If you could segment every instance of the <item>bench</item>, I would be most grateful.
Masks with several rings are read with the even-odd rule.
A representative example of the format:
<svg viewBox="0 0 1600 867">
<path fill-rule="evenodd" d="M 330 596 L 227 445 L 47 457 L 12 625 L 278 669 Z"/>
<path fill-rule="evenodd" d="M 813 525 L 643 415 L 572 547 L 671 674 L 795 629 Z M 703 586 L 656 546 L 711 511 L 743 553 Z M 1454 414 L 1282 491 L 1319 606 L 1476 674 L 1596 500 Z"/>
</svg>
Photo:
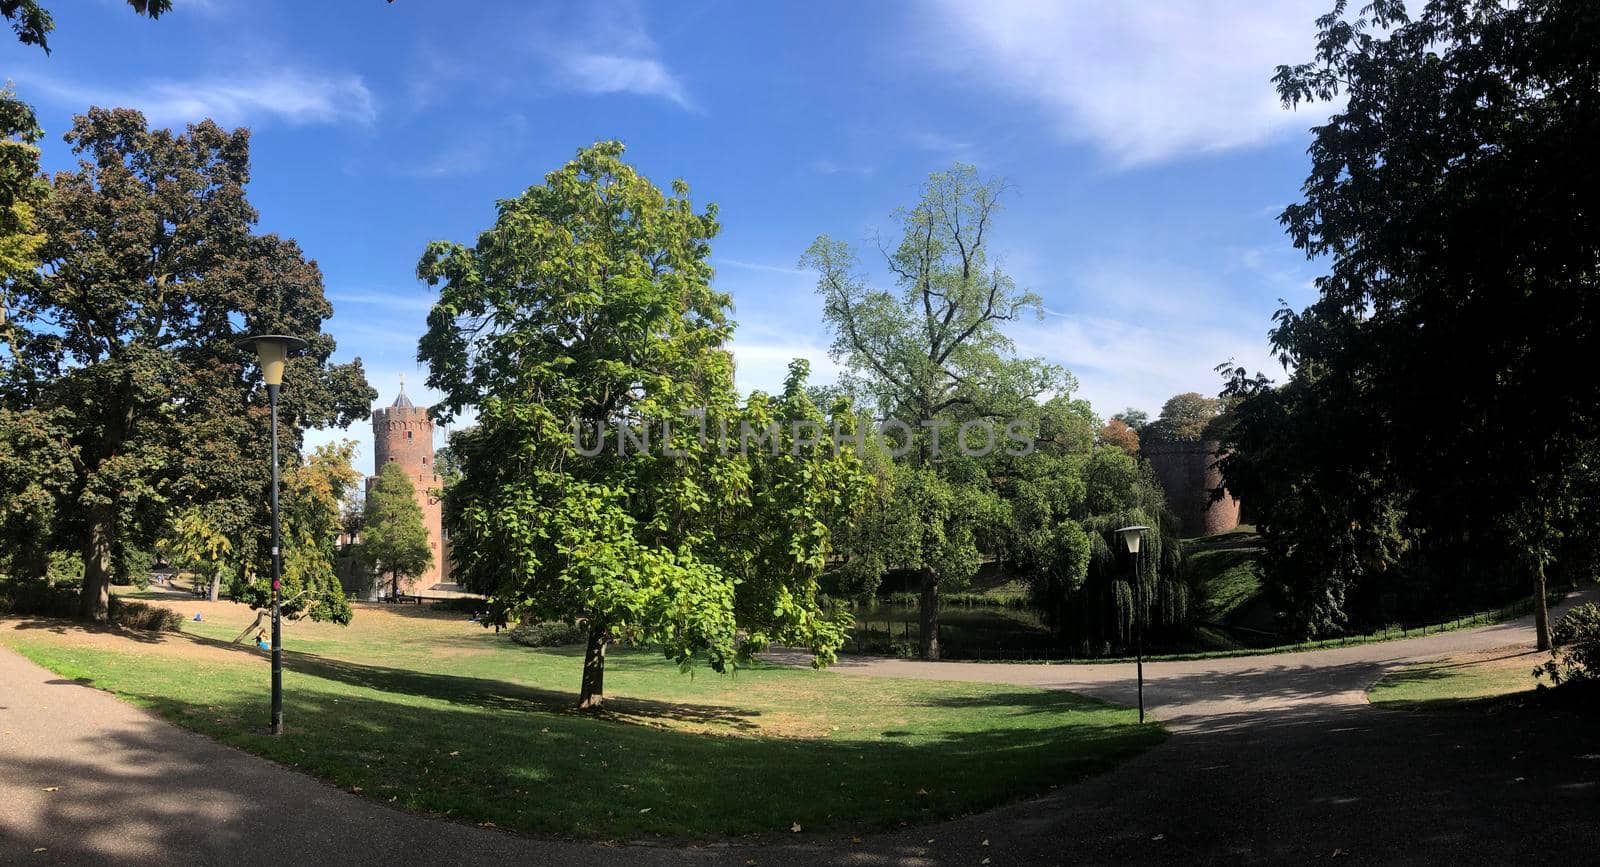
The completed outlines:
<svg viewBox="0 0 1600 867">
<path fill-rule="evenodd" d="M 418 605 L 423 604 L 424 600 L 422 596 L 410 594 L 396 594 L 384 598 L 385 603 L 398 604 L 414 603 Z"/>
</svg>

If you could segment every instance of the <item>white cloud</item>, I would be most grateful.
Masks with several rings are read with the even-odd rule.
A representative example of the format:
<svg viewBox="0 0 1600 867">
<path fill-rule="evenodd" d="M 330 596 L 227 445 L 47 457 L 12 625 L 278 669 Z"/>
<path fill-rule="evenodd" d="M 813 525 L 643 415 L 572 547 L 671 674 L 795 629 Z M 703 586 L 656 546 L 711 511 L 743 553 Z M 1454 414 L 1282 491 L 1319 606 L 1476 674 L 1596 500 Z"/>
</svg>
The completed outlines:
<svg viewBox="0 0 1600 867">
<path fill-rule="evenodd" d="M 581 52 L 557 54 L 556 67 L 561 83 L 581 92 L 593 94 L 627 93 L 663 98 L 687 109 L 694 108 L 681 82 L 661 61 L 647 57 Z"/>
<path fill-rule="evenodd" d="M 811 385 L 830 384 L 837 381 L 842 368 L 832 361 L 826 348 L 816 343 L 797 341 L 766 342 L 753 340 L 746 341 L 736 337 L 731 344 L 735 362 L 736 387 L 743 394 L 757 389 L 773 394 L 781 392 L 788 373 L 788 365 L 796 358 L 806 358 L 810 363 L 810 375 L 807 381 Z"/>
<path fill-rule="evenodd" d="M 1276 65 L 1311 59 L 1315 18 L 1326 11 L 1327 0 L 1154 0 L 1132 3 L 1108 3 L 1073 0 L 1057 3 L 1003 0 L 981 3 L 939 0 L 942 14 L 927 16 L 924 51 L 937 63 L 980 84 L 1035 105 L 1064 139 L 1089 142 L 1116 164 L 1124 167 L 1259 144 L 1287 132 L 1304 130 L 1326 116 L 1317 109 L 1283 110 L 1270 80 Z"/>
<path fill-rule="evenodd" d="M 322 74 L 290 69 L 279 69 L 248 75 L 197 78 L 188 80 L 154 79 L 135 84 L 86 83 L 53 79 L 46 76 L 27 78 L 29 85 L 50 98 L 68 103 L 76 109 L 89 105 L 138 107 L 154 125 L 182 125 L 209 117 L 226 125 L 253 124 L 270 118 L 294 125 L 341 123 L 371 124 L 377 116 L 376 102 L 360 76 L 348 74 Z"/>
</svg>

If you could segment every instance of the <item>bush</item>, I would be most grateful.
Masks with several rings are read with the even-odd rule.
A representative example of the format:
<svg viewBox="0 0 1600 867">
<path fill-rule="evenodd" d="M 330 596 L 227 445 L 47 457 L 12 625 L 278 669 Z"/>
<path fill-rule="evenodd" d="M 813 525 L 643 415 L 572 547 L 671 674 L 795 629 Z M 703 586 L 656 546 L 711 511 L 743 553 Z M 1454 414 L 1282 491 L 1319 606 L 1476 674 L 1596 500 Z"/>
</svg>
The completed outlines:
<svg viewBox="0 0 1600 867">
<path fill-rule="evenodd" d="M 71 586 L 58 586 L 41 580 L 15 580 L 0 583 L 0 614 L 64 618 L 76 616 L 78 602 L 78 589 Z"/>
<path fill-rule="evenodd" d="M 1535 677 L 1548 677 L 1552 684 L 1558 685 L 1565 681 L 1578 682 L 1583 681 L 1600 682 L 1600 604 L 1586 603 L 1571 610 L 1557 623 L 1551 633 L 1552 659 L 1535 669 Z"/>
<path fill-rule="evenodd" d="M 536 622 L 524 621 L 518 623 L 509 633 L 511 640 L 519 644 L 530 647 L 555 647 L 586 643 L 588 636 L 587 628 L 578 625 L 556 622 Z"/>
<path fill-rule="evenodd" d="M 429 603 L 430 608 L 435 610 L 473 614 L 479 614 L 486 610 L 486 600 L 473 597 L 456 597 L 436 600 Z"/>
<path fill-rule="evenodd" d="M 109 603 L 108 622 L 119 627 L 137 630 L 179 632 L 184 618 L 177 611 L 159 606 L 112 596 Z"/>
</svg>

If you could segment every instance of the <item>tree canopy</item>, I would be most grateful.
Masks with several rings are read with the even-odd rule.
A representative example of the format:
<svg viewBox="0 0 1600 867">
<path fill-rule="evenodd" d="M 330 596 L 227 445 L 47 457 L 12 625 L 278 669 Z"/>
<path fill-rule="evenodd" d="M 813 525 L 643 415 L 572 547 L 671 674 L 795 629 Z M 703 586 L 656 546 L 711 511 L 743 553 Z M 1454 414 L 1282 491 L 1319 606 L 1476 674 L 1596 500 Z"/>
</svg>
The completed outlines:
<svg viewBox="0 0 1600 867">
<path fill-rule="evenodd" d="M 26 45 L 37 45 L 46 52 L 50 52 L 48 37 L 54 30 L 55 24 L 52 15 L 36 0 L 0 0 L 0 16 L 9 22 L 20 43 Z M 134 13 L 154 19 L 171 10 L 171 0 L 126 0 Z"/>
<path fill-rule="evenodd" d="M 1061 367 L 1017 355 L 1003 325 L 1028 314 L 1041 315 L 1039 296 L 1016 285 L 991 256 L 994 222 L 1000 210 L 1001 181 L 981 179 L 973 166 L 959 164 L 929 177 L 915 206 L 894 212 L 901 232 L 898 242 L 877 244 L 883 266 L 894 278 L 897 290 L 873 288 L 850 244 L 820 235 L 801 258 L 801 265 L 817 272 L 825 319 L 834 336 L 833 356 L 848 365 L 852 390 L 868 395 L 870 407 L 884 419 L 897 419 L 910 433 L 905 468 L 879 471 L 902 493 L 894 510 L 874 513 L 884 522 L 878 530 L 852 534 L 849 556 L 857 560 L 855 571 L 892 563 L 921 575 L 921 656 L 937 659 L 939 595 L 942 589 L 958 589 L 976 573 L 986 528 L 996 525 L 1004 508 L 979 473 L 952 474 L 939 456 L 938 436 L 971 419 L 1004 420 L 1029 410 L 1038 396 L 1050 390 L 1069 394 L 1076 384 Z"/>
<path fill-rule="evenodd" d="M 434 556 L 413 481 L 399 464 L 389 462 L 381 467 L 365 501 L 361 543 L 357 550 L 359 560 L 382 576 L 389 575 L 391 582 L 391 595 L 399 595 L 401 579 L 420 576 L 434 564 Z"/>
<path fill-rule="evenodd" d="M 1564 561 L 1568 575 L 1593 574 L 1593 532 L 1577 516 L 1591 508 L 1600 375 L 1584 358 L 1599 339 L 1600 172 L 1588 146 L 1600 131 L 1594 52 L 1600 41 L 1600 17 L 1591 3 L 1539 0 L 1514 4 L 1440 0 L 1415 5 L 1378 0 L 1353 15 L 1342 2 L 1318 22 L 1317 54 L 1310 62 L 1280 67 L 1275 80 L 1285 103 L 1343 100 L 1326 124 L 1316 128 L 1303 195 L 1281 218 L 1296 247 L 1328 267 L 1310 307 L 1280 311 L 1272 345 L 1293 372 L 1282 387 L 1234 370 L 1230 386 L 1237 418 L 1224 468 L 1229 484 L 1264 521 L 1297 622 L 1310 631 L 1376 619 L 1419 595 L 1471 605 L 1505 593 L 1509 574 L 1531 589 L 1542 615 L 1545 565 Z"/>
<path fill-rule="evenodd" d="M 844 621 L 823 608 L 816 589 L 834 525 L 864 484 L 850 455 L 796 442 L 795 428 L 779 425 L 774 450 L 726 449 L 700 431 L 696 419 L 766 430 L 768 421 L 822 420 L 804 389 L 804 368 L 797 368 L 778 401 L 757 393 L 741 406 L 732 384 L 730 298 L 711 287 L 710 242 L 718 233 L 715 205 L 697 213 L 681 180 L 666 194 L 624 161 L 621 143 L 599 142 L 516 198 L 499 202 L 499 218 L 472 246 L 437 241 L 424 252 L 417 273 L 441 290 L 418 354 L 430 366 L 429 383 L 446 395 L 435 411 L 444 418 L 475 405 L 478 425 L 451 438 L 462 473 L 446 499 L 455 574 L 466 587 L 489 595 L 489 622 L 539 618 L 583 623 L 589 634 L 579 705 L 590 710 L 603 704 L 605 649 L 613 640 L 656 645 L 683 666 L 702 655 L 721 672 L 772 640 L 809 647 L 823 664 L 843 640 Z M 623 440 L 655 444 L 628 452 Z"/>
<path fill-rule="evenodd" d="M 10 307 L 0 405 L 35 418 L 36 441 L 54 450 L 35 457 L 43 465 L 73 467 L 50 512 L 46 546 L 84 553 L 83 616 L 104 619 L 114 561 L 128 547 L 148 548 L 186 506 L 203 503 L 246 563 L 265 559 L 268 414 L 253 358 L 233 344 L 242 333 L 292 333 L 310 340 L 310 349 L 288 364 L 281 406 L 288 419 L 280 447 L 295 463 L 304 426 L 344 426 L 367 415 L 375 393 L 366 383 L 360 363 L 330 364 L 335 342 L 320 326 L 331 314 L 316 263 L 306 260 L 294 241 L 252 232 L 258 215 L 244 194 L 249 177 L 249 133 L 203 121 L 180 133 L 150 128 L 135 110 L 95 108 L 77 118 L 66 138 L 80 158 L 77 169 L 56 174 L 37 212 L 39 269 L 7 275 L 0 289 Z"/>
</svg>

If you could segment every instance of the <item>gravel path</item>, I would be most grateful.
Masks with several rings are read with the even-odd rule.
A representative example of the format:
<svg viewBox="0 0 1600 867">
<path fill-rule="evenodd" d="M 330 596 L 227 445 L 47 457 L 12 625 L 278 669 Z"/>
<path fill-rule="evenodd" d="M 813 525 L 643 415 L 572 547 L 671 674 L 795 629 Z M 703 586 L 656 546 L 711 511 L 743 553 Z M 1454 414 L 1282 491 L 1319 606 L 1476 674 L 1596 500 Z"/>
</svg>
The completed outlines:
<svg viewBox="0 0 1600 867">
<path fill-rule="evenodd" d="M 1557 714 L 1502 722 L 1475 712 L 1407 713 L 1371 708 L 1364 688 L 1394 666 L 1466 652 L 1531 654 L 1531 627 L 1527 620 L 1407 640 L 1277 656 L 1147 664 L 1146 705 L 1177 734 L 1166 743 L 1105 774 L 1032 800 L 944 823 L 854 841 L 844 838 L 763 846 L 623 847 L 515 837 L 495 831 L 400 813 L 169 724 L 101 692 L 61 678 L 0 648 L 0 864 L 471 864 L 514 862 L 545 864 L 750 864 L 1281 863 L 1347 856 L 1356 863 L 1504 863 L 1564 853 L 1573 864 L 1600 851 L 1600 739 L 1593 724 Z M 972 680 L 1071 690 L 1131 704 L 1132 665 L 1006 665 L 846 659 L 837 668 L 846 674 Z"/>
</svg>

